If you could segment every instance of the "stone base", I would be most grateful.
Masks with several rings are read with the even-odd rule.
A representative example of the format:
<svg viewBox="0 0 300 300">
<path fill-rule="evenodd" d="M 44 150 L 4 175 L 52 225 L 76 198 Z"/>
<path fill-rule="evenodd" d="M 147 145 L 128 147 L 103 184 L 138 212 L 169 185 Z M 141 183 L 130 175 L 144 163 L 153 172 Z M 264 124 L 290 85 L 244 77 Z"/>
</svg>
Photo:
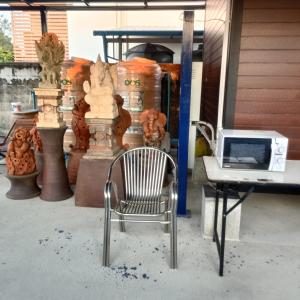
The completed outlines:
<svg viewBox="0 0 300 300">
<path fill-rule="evenodd" d="M 213 237 L 214 212 L 215 210 L 215 191 L 210 187 L 206 185 L 202 185 L 202 196 L 201 219 L 201 231 L 203 235 L 204 239 L 212 239 Z M 241 214 L 241 205 L 239 205 L 227 216 L 226 229 L 226 240 L 239 241 L 240 224 Z M 219 199 L 218 218 L 218 231 L 220 236 L 222 217 L 223 199 L 221 198 Z M 239 199 L 237 198 L 229 197 L 227 201 L 227 209 L 233 206 Z"/>
<path fill-rule="evenodd" d="M 80 162 L 81 159 L 86 152 L 84 151 L 71 151 L 70 153 L 70 157 L 68 161 L 67 169 L 69 182 L 71 184 L 76 184 L 77 180 L 77 176 Z"/>
<path fill-rule="evenodd" d="M 75 205 L 85 207 L 97 207 L 104 208 L 104 187 L 107 179 L 108 171 L 112 161 L 112 159 L 81 159 L 77 179 L 77 183 L 75 193 Z M 113 180 L 117 183 L 118 191 L 119 195 L 123 195 L 124 193 L 121 165 L 116 165 L 116 171 L 115 169 Z"/>
<path fill-rule="evenodd" d="M 114 157 L 121 149 L 117 143 L 114 131 L 117 119 L 95 119 L 85 118 L 86 122 L 89 127 L 90 132 L 89 147 L 86 154 L 83 158 L 90 159 L 96 159 L 105 157 L 110 158 Z"/>
<path fill-rule="evenodd" d="M 36 180 L 39 173 L 40 172 L 33 172 L 35 173 L 19 176 L 6 175 L 6 176 L 9 180 L 11 184 L 10 190 L 6 193 L 6 197 L 12 199 L 17 200 L 33 198 L 39 195 L 41 191 L 37 184 Z"/>
</svg>

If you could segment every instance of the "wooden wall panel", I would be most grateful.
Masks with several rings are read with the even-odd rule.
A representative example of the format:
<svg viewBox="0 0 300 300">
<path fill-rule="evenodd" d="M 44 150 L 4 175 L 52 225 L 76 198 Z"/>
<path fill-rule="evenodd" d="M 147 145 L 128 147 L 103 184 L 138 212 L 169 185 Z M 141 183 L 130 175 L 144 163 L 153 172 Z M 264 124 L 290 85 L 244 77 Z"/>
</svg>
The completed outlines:
<svg viewBox="0 0 300 300">
<path fill-rule="evenodd" d="M 290 9 L 291 7 L 296 8 L 300 8 L 300 1 L 296 0 L 250 0 L 244 0 L 244 8 L 252 8 L 257 9 L 261 8 L 265 9 L 269 8 L 274 9 L 278 8 L 280 9 L 284 8 L 285 9 Z"/>
<path fill-rule="evenodd" d="M 257 8 L 249 9 L 245 9 L 243 16 L 243 22 L 245 23 L 249 22 L 260 23 L 258 22 L 266 23 L 270 23 L 285 22 L 289 23 L 300 22 L 300 8 L 290 9 L 274 9 L 270 7 L 265 9 L 260 8 L 256 9 Z M 273 0 L 274 4 L 277 0 Z"/>
<path fill-rule="evenodd" d="M 292 102 L 290 101 L 300 102 L 300 87 L 297 89 L 287 89 L 289 90 L 283 89 L 259 89 L 255 88 L 249 89 L 244 89 L 240 88 L 237 92 L 237 96 L 236 96 L 238 100 L 237 102 L 244 101 L 251 103 L 255 102 L 264 101 L 274 102 L 274 104 L 278 101 L 285 102 L 283 101 Z"/>
<path fill-rule="evenodd" d="M 256 37 L 250 36 L 252 37 L 242 37 L 241 40 L 241 48 L 242 50 L 246 49 L 265 50 L 285 50 L 289 49 L 293 50 L 296 49 L 300 50 L 300 36 L 288 37 L 281 36 L 271 37 L 261 37 L 263 36 Z"/>
<path fill-rule="evenodd" d="M 242 36 L 248 36 L 246 37 L 253 36 L 275 36 L 273 37 L 282 36 L 292 36 L 292 37 L 296 36 L 300 36 L 300 23 L 244 23 L 242 30 Z"/>
<path fill-rule="evenodd" d="M 39 40 L 42 34 L 41 31 L 41 25 L 40 14 L 39 12 L 25 11 L 14 11 L 12 14 L 13 47 L 14 49 L 14 61 L 36 62 L 37 60 L 36 52 L 35 47 L 35 40 Z M 67 20 L 67 12 L 51 11 L 47 12 L 47 18 L 48 32 L 52 32 L 57 34 L 58 38 L 62 41 L 65 46 L 65 59 L 69 59 L 68 35 Z"/>
<path fill-rule="evenodd" d="M 234 128 L 276 130 L 290 138 L 288 158 L 293 159 L 300 159 L 300 1 L 288 0 L 244 0 L 244 6 L 242 23 L 241 42 L 234 114 Z"/>
<path fill-rule="evenodd" d="M 240 56 L 240 63 L 247 63 L 245 62 L 254 63 L 299 63 L 300 61 L 300 51 L 298 50 L 287 50 L 273 51 L 259 50 L 253 49 L 251 50 L 245 50 L 241 51 Z"/>
<path fill-rule="evenodd" d="M 288 63 L 278 63 L 274 64 L 264 63 L 240 63 L 239 69 L 238 71 L 238 75 L 245 76 L 295 76 L 295 77 L 299 76 L 300 72 L 300 63 L 296 63 L 292 64 Z"/>
<path fill-rule="evenodd" d="M 288 102 L 287 101 L 281 102 L 280 101 L 274 102 L 265 102 L 261 101 L 259 102 L 237 102 L 236 106 L 236 110 L 240 112 L 240 113 L 255 114 L 259 111 L 261 115 L 262 114 L 271 114 L 275 116 L 273 117 L 279 117 L 274 115 L 282 115 L 287 114 L 292 115 L 296 114 L 300 117 L 300 102 L 294 102 L 296 101 Z"/>
<path fill-rule="evenodd" d="M 206 12 L 205 17 L 204 38 L 203 63 L 203 81 L 201 107 L 201 119 L 207 121 L 216 126 L 217 122 L 218 107 L 219 87 L 221 63 L 222 52 L 224 31 L 225 26 L 224 21 L 226 16 L 227 0 L 206 0 Z"/>
</svg>

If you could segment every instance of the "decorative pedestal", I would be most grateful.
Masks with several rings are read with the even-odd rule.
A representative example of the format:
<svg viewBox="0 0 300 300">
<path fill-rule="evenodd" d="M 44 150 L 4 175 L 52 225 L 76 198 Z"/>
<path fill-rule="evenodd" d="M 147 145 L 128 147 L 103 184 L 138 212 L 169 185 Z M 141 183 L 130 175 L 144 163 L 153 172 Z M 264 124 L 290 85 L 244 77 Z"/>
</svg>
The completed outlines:
<svg viewBox="0 0 300 300">
<path fill-rule="evenodd" d="M 16 200 L 26 199 L 33 198 L 39 195 L 41 191 L 39 187 L 37 185 L 36 180 L 39 173 L 40 172 L 35 172 L 30 174 L 21 176 L 7 175 L 6 176 L 9 180 L 11 185 L 10 190 L 6 193 L 6 197 Z"/>
<path fill-rule="evenodd" d="M 87 159 L 107 158 L 111 158 L 120 151 L 120 147 L 117 143 L 114 132 L 114 130 L 118 117 L 114 119 L 112 119 L 86 118 L 86 122 L 89 126 L 90 134 L 89 144 L 89 148 L 84 158 Z"/>
<path fill-rule="evenodd" d="M 75 193 L 75 206 L 92 207 L 104 207 L 104 186 L 107 179 L 108 172 L 112 159 L 88 159 L 82 158 L 80 162 Z M 119 195 L 123 195 L 123 190 L 122 171 L 120 165 L 116 165 L 119 171 L 114 173 L 115 177 L 112 179 L 117 183 L 118 191 Z"/>
<path fill-rule="evenodd" d="M 64 127 L 65 123 L 63 120 L 63 116 L 61 112 L 60 113 L 58 109 L 62 102 L 62 90 L 53 88 L 36 88 L 34 90 L 37 97 L 38 102 L 38 106 L 41 110 L 38 115 L 37 127 L 48 128 L 57 128 Z"/>
<path fill-rule="evenodd" d="M 68 161 L 68 165 L 67 168 L 69 183 L 72 184 L 76 184 L 77 180 L 77 176 L 80 162 L 81 159 L 85 154 L 87 152 L 78 150 L 73 151 L 73 149 L 70 153 L 70 157 Z"/>
<path fill-rule="evenodd" d="M 38 128 L 42 140 L 43 148 L 43 182 L 42 191 L 40 197 L 42 200 L 51 201 L 57 201 L 64 200 L 72 196 L 73 192 L 70 188 L 66 169 L 65 165 L 63 147 L 63 138 L 67 127 L 63 127 L 61 128 Z"/>
<path fill-rule="evenodd" d="M 37 177 L 37 183 L 38 185 L 42 185 L 43 183 L 43 152 L 37 151 L 35 151 L 35 155 L 36 165 L 37 170 L 39 173 L 39 175 Z"/>
</svg>

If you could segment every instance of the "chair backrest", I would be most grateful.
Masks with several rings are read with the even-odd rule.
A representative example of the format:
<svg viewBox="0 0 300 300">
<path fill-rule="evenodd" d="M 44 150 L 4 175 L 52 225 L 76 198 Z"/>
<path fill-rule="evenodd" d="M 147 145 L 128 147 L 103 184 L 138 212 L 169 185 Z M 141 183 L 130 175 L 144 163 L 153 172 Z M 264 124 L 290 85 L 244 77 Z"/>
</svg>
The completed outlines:
<svg viewBox="0 0 300 300">
<path fill-rule="evenodd" d="M 174 181 L 177 181 L 177 168 L 176 164 L 171 156 L 165 152 L 156 148 L 148 147 L 141 147 L 132 149 L 125 152 L 120 155 L 112 162 L 108 176 L 108 180 L 111 179 L 113 167 L 119 160 L 121 163 L 124 179 L 125 193 L 125 198 L 133 200 L 137 199 L 142 200 L 152 200 L 154 201 L 159 199 L 161 195 L 163 184 L 166 174 L 167 162 L 170 162 L 172 169 Z"/>
</svg>

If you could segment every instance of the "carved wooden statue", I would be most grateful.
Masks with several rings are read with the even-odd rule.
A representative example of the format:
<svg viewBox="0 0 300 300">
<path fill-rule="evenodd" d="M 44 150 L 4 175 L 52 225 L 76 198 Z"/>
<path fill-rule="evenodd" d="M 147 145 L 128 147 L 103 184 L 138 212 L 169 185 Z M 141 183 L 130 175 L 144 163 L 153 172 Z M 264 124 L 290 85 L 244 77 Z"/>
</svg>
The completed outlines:
<svg viewBox="0 0 300 300">
<path fill-rule="evenodd" d="M 29 130 L 25 128 L 20 127 L 15 130 L 11 141 L 8 145 L 7 153 L 6 157 L 7 171 L 9 175 L 24 175 L 33 173 L 36 169 L 35 159 L 33 150 L 31 149 L 30 138 L 30 134 Z"/>
<path fill-rule="evenodd" d="M 148 109 L 150 110 L 145 110 L 140 116 L 140 121 L 143 126 L 144 134 L 144 142 L 146 146 L 160 147 L 162 141 L 165 135 L 165 132 L 164 127 L 166 124 L 166 116 L 162 113 L 154 109 Z"/>
<path fill-rule="evenodd" d="M 60 88 L 60 77 L 61 65 L 64 59 L 65 49 L 63 44 L 54 33 L 44 33 L 41 38 L 39 42 L 35 41 L 35 46 L 38 59 L 42 69 L 40 73 L 41 81 L 39 85 L 40 88 Z"/>
<path fill-rule="evenodd" d="M 121 148 L 124 148 L 126 149 L 130 146 L 127 144 L 123 145 L 123 136 L 128 128 L 131 126 L 131 116 L 129 112 L 121 107 L 123 106 L 124 100 L 120 95 L 115 95 L 114 98 L 116 101 L 118 108 L 119 118 L 116 124 L 114 132 L 116 137 L 117 143 Z"/>
<path fill-rule="evenodd" d="M 90 136 L 89 127 L 86 123 L 85 120 L 85 114 L 90 110 L 90 106 L 83 100 L 85 99 L 80 99 L 75 103 L 74 108 L 72 111 L 73 116 L 72 121 L 72 129 L 75 135 L 76 139 L 76 144 L 72 148 L 73 151 L 77 151 L 77 150 L 86 152 L 86 151 L 89 147 L 89 140 Z"/>
</svg>

